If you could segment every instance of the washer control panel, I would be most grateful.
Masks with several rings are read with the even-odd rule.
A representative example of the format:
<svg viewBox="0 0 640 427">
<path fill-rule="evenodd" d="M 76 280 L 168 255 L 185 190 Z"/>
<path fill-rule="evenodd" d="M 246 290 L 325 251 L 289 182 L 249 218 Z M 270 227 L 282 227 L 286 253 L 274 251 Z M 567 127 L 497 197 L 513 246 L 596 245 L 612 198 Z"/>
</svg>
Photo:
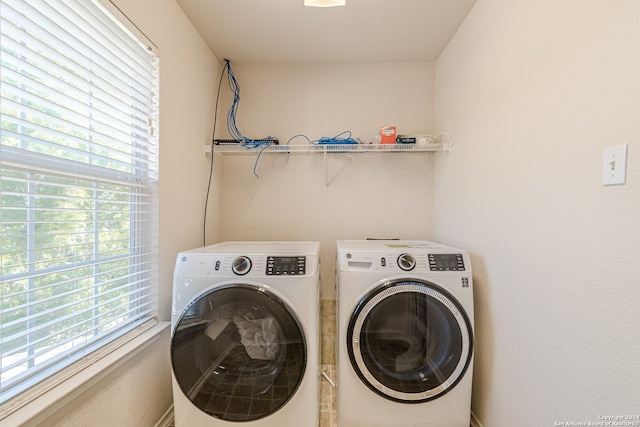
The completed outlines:
<svg viewBox="0 0 640 427">
<path fill-rule="evenodd" d="M 471 274 L 471 261 L 469 253 L 464 250 L 427 241 L 373 241 L 346 240 L 337 242 L 336 267 L 338 271 L 353 272 L 385 272 L 397 274 L 452 273 L 466 273 Z"/>
<path fill-rule="evenodd" d="M 465 267 L 463 258 L 463 254 L 429 254 L 428 256 L 430 271 L 465 271 Z"/>
<path fill-rule="evenodd" d="M 267 256 L 266 275 L 306 275 L 306 256 Z"/>
</svg>

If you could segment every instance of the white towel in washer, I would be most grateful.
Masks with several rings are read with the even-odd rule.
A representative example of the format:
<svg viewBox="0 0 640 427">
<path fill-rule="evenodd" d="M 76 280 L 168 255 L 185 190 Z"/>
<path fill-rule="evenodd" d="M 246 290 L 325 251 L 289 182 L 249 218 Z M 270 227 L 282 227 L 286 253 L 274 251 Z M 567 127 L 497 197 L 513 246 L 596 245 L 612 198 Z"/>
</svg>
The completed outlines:
<svg viewBox="0 0 640 427">
<path fill-rule="evenodd" d="M 233 321 L 238 328 L 241 338 L 241 342 L 244 346 L 247 353 L 251 358 L 261 360 L 274 360 L 278 352 L 278 333 L 277 322 L 273 317 L 269 316 L 257 319 L 252 319 L 249 315 L 245 314 L 244 316 L 237 315 L 233 317 Z"/>
</svg>

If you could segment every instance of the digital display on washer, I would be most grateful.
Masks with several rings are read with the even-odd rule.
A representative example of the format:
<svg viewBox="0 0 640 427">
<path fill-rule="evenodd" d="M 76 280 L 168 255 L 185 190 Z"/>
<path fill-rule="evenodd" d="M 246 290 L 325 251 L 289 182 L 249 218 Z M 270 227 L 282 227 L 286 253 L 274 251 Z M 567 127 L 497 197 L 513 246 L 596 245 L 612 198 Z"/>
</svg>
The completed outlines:
<svg viewBox="0 0 640 427">
<path fill-rule="evenodd" d="M 431 271 L 464 271 L 465 269 L 463 258 L 462 254 L 429 254 L 429 263 Z"/>
<path fill-rule="evenodd" d="M 269 256 L 267 259 L 266 275 L 304 275 L 306 272 L 306 256 Z"/>
</svg>

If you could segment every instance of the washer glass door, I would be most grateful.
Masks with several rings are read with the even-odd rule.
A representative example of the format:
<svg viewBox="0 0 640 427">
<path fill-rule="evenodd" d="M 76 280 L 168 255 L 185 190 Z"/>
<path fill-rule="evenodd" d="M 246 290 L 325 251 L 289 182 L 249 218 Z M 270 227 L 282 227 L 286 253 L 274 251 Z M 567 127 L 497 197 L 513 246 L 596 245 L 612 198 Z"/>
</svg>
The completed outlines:
<svg viewBox="0 0 640 427">
<path fill-rule="evenodd" d="M 437 398 L 454 387 L 463 376 L 471 360 L 473 344 L 471 327 L 466 314 L 456 299 L 439 287 L 427 281 L 400 280 L 387 283 L 375 289 L 363 298 L 351 317 L 347 334 L 347 348 L 352 365 L 360 378 L 371 390 L 390 400 L 409 403 L 423 402 Z"/>
<path fill-rule="evenodd" d="M 192 301 L 182 314 L 174 329 L 171 344 L 171 355 L 174 375 L 182 391 L 196 407 L 213 417 L 228 421 L 249 421 L 266 417 L 281 408 L 296 393 L 304 374 L 307 357 L 306 341 L 300 323 L 291 309 L 275 295 L 261 287 L 245 284 L 234 284 L 215 288 Z"/>
</svg>

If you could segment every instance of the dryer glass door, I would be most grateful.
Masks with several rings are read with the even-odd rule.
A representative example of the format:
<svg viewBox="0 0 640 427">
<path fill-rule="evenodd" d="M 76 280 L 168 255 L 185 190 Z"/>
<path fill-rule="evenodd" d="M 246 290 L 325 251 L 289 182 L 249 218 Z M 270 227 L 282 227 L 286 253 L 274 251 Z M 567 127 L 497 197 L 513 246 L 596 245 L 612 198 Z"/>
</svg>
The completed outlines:
<svg viewBox="0 0 640 427">
<path fill-rule="evenodd" d="M 282 407 L 295 393 L 304 375 L 307 357 L 306 341 L 300 323 L 293 312 L 284 302 L 264 288 L 246 284 L 236 284 L 215 288 L 193 300 L 184 311 L 173 332 L 171 347 L 173 372 L 182 391 L 196 407 L 215 418 L 235 422 L 256 420 L 268 416 Z"/>
<path fill-rule="evenodd" d="M 428 401 L 443 395 L 457 384 L 464 374 L 471 360 L 472 352 L 472 332 L 468 318 L 459 303 L 443 289 L 429 282 L 400 280 L 388 283 L 374 290 L 361 301 L 351 317 L 347 335 L 347 346 L 352 365 L 360 378 L 373 391 L 390 400 L 411 403 Z"/>
</svg>

